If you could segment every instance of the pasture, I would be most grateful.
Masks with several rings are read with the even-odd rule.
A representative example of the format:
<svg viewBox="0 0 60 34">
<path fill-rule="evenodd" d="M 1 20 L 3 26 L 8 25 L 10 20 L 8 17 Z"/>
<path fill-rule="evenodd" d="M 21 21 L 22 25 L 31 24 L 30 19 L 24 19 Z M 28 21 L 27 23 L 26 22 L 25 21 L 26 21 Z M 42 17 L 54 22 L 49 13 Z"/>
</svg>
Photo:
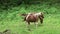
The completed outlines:
<svg viewBox="0 0 60 34">
<path fill-rule="evenodd" d="M 48 4 L 44 4 L 38 5 L 40 4 L 34 5 L 32 5 L 26 9 L 25 10 L 25 6 L 22 4 L 21 6 L 10 8 L 12 9 L 4 10 L 1 11 L 7 11 L 7 14 L 6 12 L 2 12 L 0 15 L 1 16 L 0 19 L 0 32 L 2 32 L 7 29 L 11 30 L 11 34 L 60 34 L 60 4 L 56 4 L 49 6 Z M 44 17 L 45 17 L 44 20 L 43 24 L 40 24 L 38 21 L 39 24 L 37 28 L 38 29 L 36 29 L 34 24 L 32 22 L 30 26 L 30 27 L 32 31 L 28 31 L 26 26 L 27 26 L 26 22 L 24 20 L 23 22 L 23 17 L 19 15 L 23 13 L 36 12 L 40 12 L 41 11 L 45 12 Z M 10 12 L 9 13 L 9 11 L 10 11 Z M 47 13 L 46 14 L 46 12 L 47 12 Z M 39 27 L 39 25 L 40 25 L 40 26 Z"/>
</svg>

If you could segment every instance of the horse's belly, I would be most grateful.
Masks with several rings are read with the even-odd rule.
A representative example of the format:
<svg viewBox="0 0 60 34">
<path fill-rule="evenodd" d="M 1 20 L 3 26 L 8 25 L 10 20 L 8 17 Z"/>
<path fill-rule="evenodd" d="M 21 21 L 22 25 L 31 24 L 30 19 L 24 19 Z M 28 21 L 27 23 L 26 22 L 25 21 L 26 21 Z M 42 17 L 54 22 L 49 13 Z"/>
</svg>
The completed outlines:
<svg viewBox="0 0 60 34">
<path fill-rule="evenodd" d="M 36 22 L 36 20 L 28 20 L 31 22 Z"/>
<path fill-rule="evenodd" d="M 38 19 L 36 18 L 31 18 L 27 21 L 34 22 L 38 21 Z"/>
</svg>

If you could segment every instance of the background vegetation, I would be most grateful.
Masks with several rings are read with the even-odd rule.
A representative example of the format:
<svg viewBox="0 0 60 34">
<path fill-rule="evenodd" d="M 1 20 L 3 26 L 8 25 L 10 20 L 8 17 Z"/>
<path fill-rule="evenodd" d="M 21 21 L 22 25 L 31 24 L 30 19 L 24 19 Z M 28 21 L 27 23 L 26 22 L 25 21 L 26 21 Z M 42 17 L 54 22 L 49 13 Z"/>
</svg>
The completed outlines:
<svg viewBox="0 0 60 34">
<path fill-rule="evenodd" d="M 60 34 L 60 0 L 0 0 L 0 32 L 2 32 L 7 29 L 11 30 L 11 34 Z M 25 22 L 24 22 L 22 18 L 24 17 L 20 16 L 20 14 L 25 13 L 29 13 L 30 12 L 44 12 L 45 14 L 44 13 L 45 18 L 44 19 L 44 24 L 43 22 L 42 26 L 38 26 L 38 27 L 39 28 L 35 29 L 35 25 L 33 23 L 30 25 L 32 30 L 31 32 L 28 31 L 26 26 L 27 26 Z M 40 23 L 40 25 L 41 25 L 41 24 Z"/>
</svg>

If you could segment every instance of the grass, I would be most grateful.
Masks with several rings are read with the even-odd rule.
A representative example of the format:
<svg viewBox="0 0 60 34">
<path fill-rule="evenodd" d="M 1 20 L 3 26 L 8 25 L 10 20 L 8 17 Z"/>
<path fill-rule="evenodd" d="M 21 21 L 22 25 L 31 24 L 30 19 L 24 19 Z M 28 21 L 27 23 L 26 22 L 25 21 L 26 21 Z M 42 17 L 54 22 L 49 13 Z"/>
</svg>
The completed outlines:
<svg viewBox="0 0 60 34">
<path fill-rule="evenodd" d="M 1 25 L 0 31 L 4 31 L 6 29 L 10 29 L 13 34 L 15 33 L 18 34 L 60 34 L 60 20 L 59 22 L 60 17 L 59 14 L 53 14 L 51 15 L 52 14 L 47 15 L 46 16 L 44 19 L 44 24 L 43 22 L 42 26 L 38 26 L 38 28 L 36 30 L 34 24 L 33 23 L 30 25 L 32 30 L 31 32 L 28 31 L 26 26 L 27 26 L 25 22 L 24 23 L 21 19 L 19 20 L 14 20 L 10 21 L 4 20 L 0 22 L 0 27 Z M 40 25 L 41 25 L 41 24 L 40 23 Z"/>
<path fill-rule="evenodd" d="M 26 9 L 25 8 L 23 4 L 21 6 L 15 7 L 12 8 L 7 10 L 2 10 L 4 11 L 8 11 L 6 12 L 2 12 L 0 15 L 1 15 L 0 20 L 0 32 L 2 32 L 6 29 L 10 29 L 11 30 L 11 34 L 60 34 L 60 11 L 59 13 L 60 7 L 59 9 L 60 5 L 53 4 L 55 5 L 53 6 L 54 5 L 50 6 L 46 4 L 44 4 L 38 5 L 40 4 L 36 5 L 32 5 Z M 32 31 L 28 31 L 26 26 L 28 25 L 23 21 L 22 17 L 23 19 L 23 17 L 18 14 L 24 13 L 35 12 L 40 12 L 41 11 L 45 12 L 45 13 L 44 17 L 45 15 L 44 22 L 42 25 L 43 26 L 38 26 L 38 28 L 36 29 L 34 24 L 32 22 L 30 26 Z M 49 14 L 46 13 L 47 11 L 48 13 Z M 41 25 L 40 23 L 39 25 Z M 48 7 L 47 8 L 47 6 L 48 6 Z"/>
</svg>

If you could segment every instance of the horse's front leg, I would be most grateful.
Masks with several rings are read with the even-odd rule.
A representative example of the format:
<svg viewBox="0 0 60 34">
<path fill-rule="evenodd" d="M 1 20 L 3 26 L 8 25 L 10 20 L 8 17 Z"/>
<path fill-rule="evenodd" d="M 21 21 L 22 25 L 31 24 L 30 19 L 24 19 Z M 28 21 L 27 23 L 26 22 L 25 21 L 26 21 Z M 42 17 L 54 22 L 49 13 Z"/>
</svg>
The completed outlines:
<svg viewBox="0 0 60 34">
<path fill-rule="evenodd" d="M 28 27 L 27 25 L 29 32 L 30 30 L 30 22 L 28 22 Z"/>
<path fill-rule="evenodd" d="M 43 22 L 43 18 L 41 16 L 40 19 L 41 25 Z"/>
<path fill-rule="evenodd" d="M 37 27 L 38 23 L 36 22 L 34 22 L 34 23 L 37 29 Z"/>
</svg>

